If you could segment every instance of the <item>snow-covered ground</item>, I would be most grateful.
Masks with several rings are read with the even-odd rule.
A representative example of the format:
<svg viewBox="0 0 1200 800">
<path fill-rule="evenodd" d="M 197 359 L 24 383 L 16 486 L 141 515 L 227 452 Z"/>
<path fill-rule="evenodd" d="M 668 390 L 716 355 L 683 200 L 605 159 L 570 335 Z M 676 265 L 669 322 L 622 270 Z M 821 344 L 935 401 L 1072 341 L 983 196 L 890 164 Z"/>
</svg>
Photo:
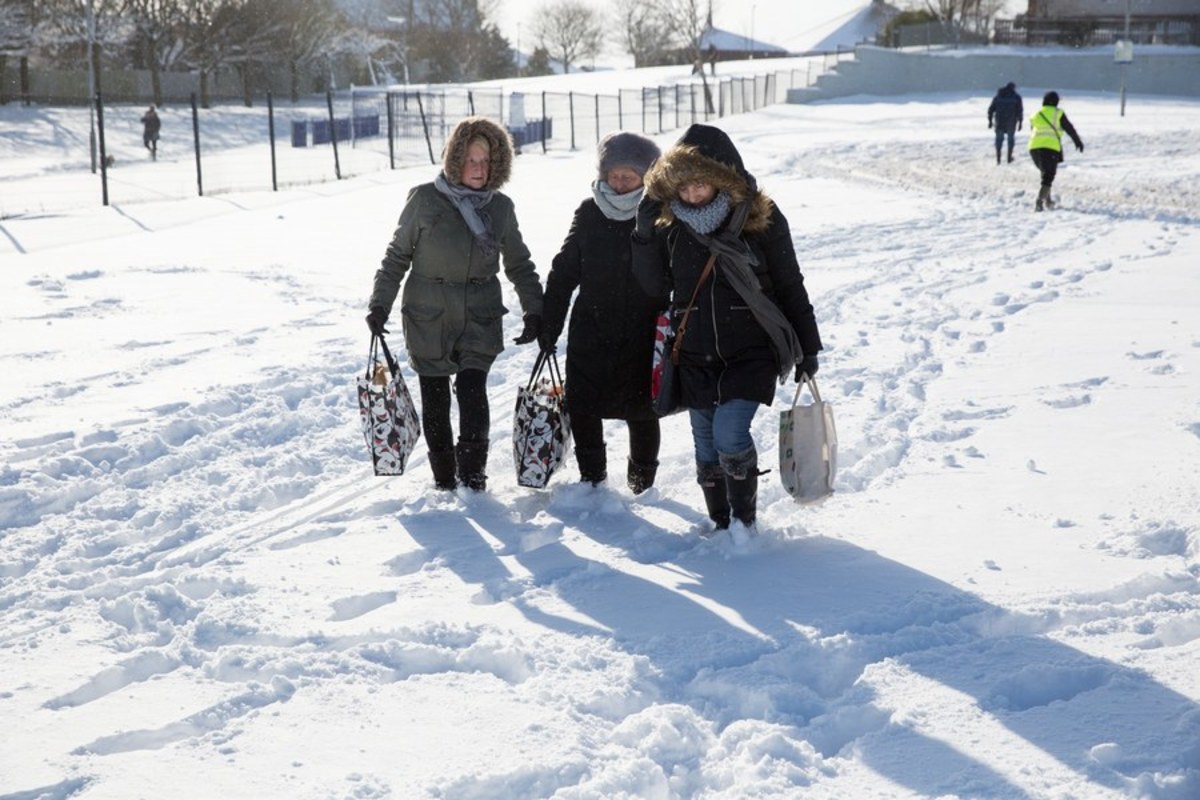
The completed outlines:
<svg viewBox="0 0 1200 800">
<path fill-rule="evenodd" d="M 1023 151 L 1014 165 L 995 166 L 984 95 L 946 94 L 781 107 L 723 120 L 761 184 L 788 214 L 827 347 L 818 379 L 836 414 L 841 446 L 837 494 L 816 508 L 794 505 L 771 472 L 761 483 L 759 535 L 708 538 L 685 419 L 667 419 L 658 488 L 635 499 L 622 484 L 626 431 L 609 424 L 610 485 L 581 487 L 572 461 L 543 493 L 516 487 L 509 446 L 512 403 L 536 353 L 510 346 L 491 372 L 492 452 L 487 494 L 433 492 L 422 442 L 402 478 L 372 476 L 351 387 L 366 361 L 365 297 L 408 187 L 434 177 L 429 165 L 297 189 L 79 208 L 0 221 L 0 798 L 562 798 L 1200 798 L 1200 441 L 1200 102 L 1136 97 L 1122 118 L 1115 97 L 1065 93 L 1062 103 L 1088 147 L 1068 154 L 1056 186 L 1063 210 L 1032 214 L 1037 175 Z M 508 188 L 543 276 L 595 171 L 587 149 L 521 155 Z M 60 139 L 33 115 L 0 107 L 0 164 L 42 164 L 46 180 L 62 179 Z M 774 459 L 776 415 L 793 397 L 786 385 L 753 426 L 766 466 Z M 85 166 L 78 192 L 99 193 Z M 1030 106 L 1043 90 L 1021 87 Z"/>
</svg>

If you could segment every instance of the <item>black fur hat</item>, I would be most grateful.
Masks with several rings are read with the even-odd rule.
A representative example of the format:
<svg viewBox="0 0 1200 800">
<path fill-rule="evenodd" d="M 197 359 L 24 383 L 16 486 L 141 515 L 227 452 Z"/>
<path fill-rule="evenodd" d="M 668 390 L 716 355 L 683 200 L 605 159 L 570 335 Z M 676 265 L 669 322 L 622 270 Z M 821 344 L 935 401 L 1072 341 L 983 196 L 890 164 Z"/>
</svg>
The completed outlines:
<svg viewBox="0 0 1200 800">
<path fill-rule="evenodd" d="M 601 181 L 605 180 L 610 169 L 621 166 L 626 166 L 636 171 L 640 176 L 644 176 L 649 167 L 661 154 L 659 147 L 650 139 L 632 132 L 615 132 L 604 137 L 597 146 L 598 160 L 598 176 Z"/>
</svg>

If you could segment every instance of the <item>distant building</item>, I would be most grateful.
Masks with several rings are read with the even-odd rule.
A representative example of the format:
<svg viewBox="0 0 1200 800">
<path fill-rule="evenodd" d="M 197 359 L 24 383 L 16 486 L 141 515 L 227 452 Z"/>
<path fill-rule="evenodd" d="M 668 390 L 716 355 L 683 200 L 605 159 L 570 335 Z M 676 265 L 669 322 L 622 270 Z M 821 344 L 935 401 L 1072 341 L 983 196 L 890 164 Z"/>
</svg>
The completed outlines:
<svg viewBox="0 0 1200 800">
<path fill-rule="evenodd" d="M 1089 45 L 1108 44 L 1125 37 L 1127 10 L 1129 38 L 1136 43 L 1195 45 L 1200 44 L 1200 0 L 1029 0 L 1026 13 L 1018 15 L 1014 20 L 997 20 L 995 40 L 1000 43 Z"/>
<path fill-rule="evenodd" d="M 747 36 L 716 28 L 709 25 L 700 36 L 701 49 L 706 61 L 727 61 L 784 57 L 789 56 L 789 51 L 785 48 L 751 38 Z"/>
</svg>

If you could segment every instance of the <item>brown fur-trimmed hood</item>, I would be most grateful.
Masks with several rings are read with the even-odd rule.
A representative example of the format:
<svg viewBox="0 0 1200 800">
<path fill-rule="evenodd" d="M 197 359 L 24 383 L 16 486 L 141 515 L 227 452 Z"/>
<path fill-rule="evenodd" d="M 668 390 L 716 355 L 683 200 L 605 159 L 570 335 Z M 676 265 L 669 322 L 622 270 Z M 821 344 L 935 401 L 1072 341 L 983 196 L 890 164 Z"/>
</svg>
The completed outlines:
<svg viewBox="0 0 1200 800">
<path fill-rule="evenodd" d="M 678 190 L 690 182 L 703 182 L 728 192 L 735 206 L 752 197 L 750 213 L 743 229 L 744 233 L 760 233 L 769 227 L 774 205 L 767 195 L 758 189 L 755 179 L 745 169 L 740 156 L 729 137 L 721 130 L 711 126 L 695 124 L 688 129 L 680 140 L 653 164 L 645 176 L 646 195 L 664 203 L 657 224 L 664 227 L 676 219 L 669 202 L 678 197 Z"/>
<path fill-rule="evenodd" d="M 467 117 L 459 122 L 448 137 L 443 153 L 443 173 L 452 184 L 459 184 L 468 146 L 473 139 L 481 138 L 488 142 L 490 153 L 490 164 L 487 183 L 483 190 L 498 190 L 510 179 L 514 154 L 512 141 L 506 129 L 492 120 L 482 117 Z"/>
</svg>

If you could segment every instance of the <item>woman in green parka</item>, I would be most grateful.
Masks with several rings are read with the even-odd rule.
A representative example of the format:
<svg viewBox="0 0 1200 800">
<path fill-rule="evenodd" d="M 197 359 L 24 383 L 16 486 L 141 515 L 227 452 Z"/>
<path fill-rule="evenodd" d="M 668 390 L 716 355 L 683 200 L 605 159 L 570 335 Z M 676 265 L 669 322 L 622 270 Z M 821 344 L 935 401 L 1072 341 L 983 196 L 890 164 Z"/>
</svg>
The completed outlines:
<svg viewBox="0 0 1200 800">
<path fill-rule="evenodd" d="M 512 200 L 498 190 L 510 177 L 514 150 L 506 130 L 488 118 L 468 117 L 456 125 L 445 146 L 442 170 L 434 181 L 412 188 L 375 279 L 366 322 L 373 333 L 381 335 L 403 282 L 401 306 L 402 327 L 410 364 L 419 377 L 423 431 L 437 489 L 452 490 L 460 483 L 476 491 L 485 490 L 490 414 L 486 388 L 487 375 L 496 356 L 504 349 L 502 318 L 509 310 L 504 306 L 499 278 L 501 257 L 506 277 L 515 288 L 524 316 L 524 329 L 514 342 L 521 345 L 534 341 L 539 333 L 542 309 L 542 289 L 534 263 L 520 233 Z M 450 414 L 451 378 L 459 412 L 459 430 L 456 444 Z"/>
</svg>

